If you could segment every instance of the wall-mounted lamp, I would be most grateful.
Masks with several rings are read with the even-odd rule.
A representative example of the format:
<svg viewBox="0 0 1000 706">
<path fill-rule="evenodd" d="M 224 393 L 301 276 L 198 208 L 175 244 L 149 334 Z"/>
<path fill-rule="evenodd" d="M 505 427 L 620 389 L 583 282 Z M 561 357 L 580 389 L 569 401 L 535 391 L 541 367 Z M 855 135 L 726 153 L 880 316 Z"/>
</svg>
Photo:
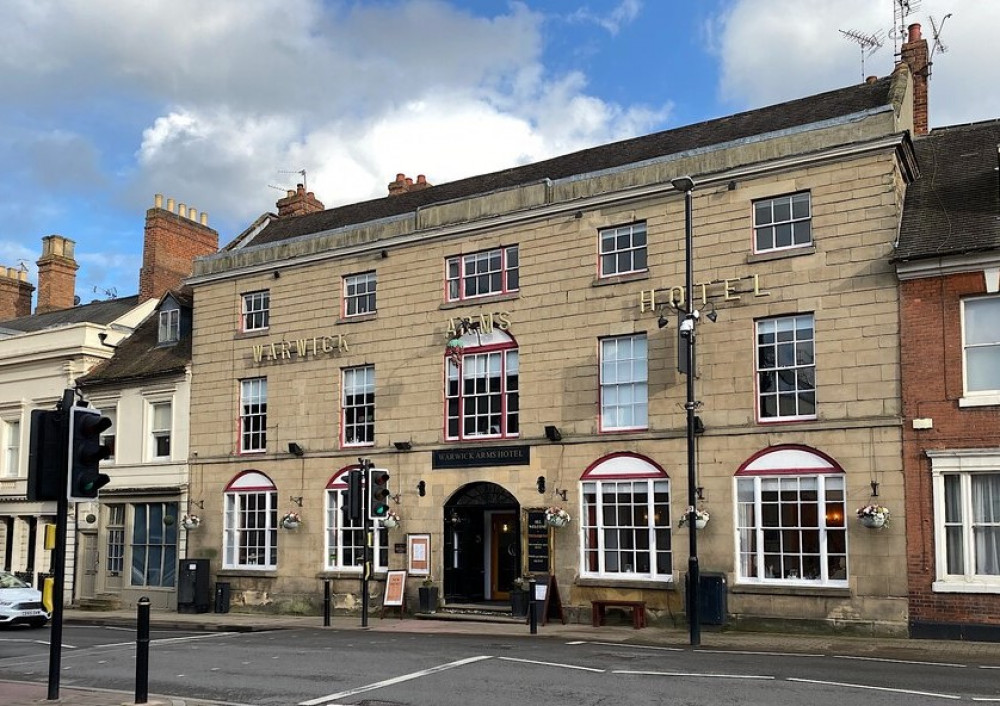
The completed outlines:
<svg viewBox="0 0 1000 706">
<path fill-rule="evenodd" d="M 554 489 L 553 494 L 561 498 L 564 502 L 567 501 L 568 489 Z"/>
<path fill-rule="evenodd" d="M 703 434 L 705 431 L 705 427 L 703 422 L 699 415 L 694 417 L 694 434 Z"/>
<path fill-rule="evenodd" d="M 272 275 L 274 279 L 279 279 L 281 276 L 280 272 L 276 270 L 275 270 Z"/>
<path fill-rule="evenodd" d="M 393 445 L 397 451 L 410 451 L 412 448 L 412 443 L 409 441 L 400 441 L 396 442 L 393 442 Z"/>
<path fill-rule="evenodd" d="M 546 485 L 546 480 L 544 476 L 539 476 L 536 481 L 536 487 L 539 494 L 544 494 Z"/>
<path fill-rule="evenodd" d="M 384 259 L 388 258 L 388 254 L 389 255 L 387 250 L 383 249 L 380 253 L 381 258 Z"/>
<path fill-rule="evenodd" d="M 288 445 L 288 452 L 298 457 L 303 457 L 305 452 L 304 449 L 301 445 L 296 442 L 290 442 Z"/>
<path fill-rule="evenodd" d="M 669 319 L 662 313 L 660 313 L 657 323 L 659 329 L 666 327 L 669 323 Z"/>
<path fill-rule="evenodd" d="M 717 321 L 718 315 L 714 303 L 710 302 L 707 304 L 710 308 L 704 315 L 713 323 Z"/>
<path fill-rule="evenodd" d="M 426 494 L 426 484 L 424 480 L 420 480 L 417 485 L 417 492 L 419 497 L 424 497 Z"/>
<path fill-rule="evenodd" d="M 697 486 L 695 490 L 696 490 L 696 494 L 697 498 L 700 502 L 704 500 L 704 487 L 700 486 Z"/>
<path fill-rule="evenodd" d="M 872 492 L 871 493 L 871 497 L 878 497 L 879 493 L 879 482 L 874 480 L 870 482 Z"/>
<path fill-rule="evenodd" d="M 544 428 L 545 435 L 548 440 L 552 442 L 557 442 L 562 440 L 562 435 L 560 431 L 555 425 L 549 425 Z"/>
<path fill-rule="evenodd" d="M 292 503 L 294 503 L 300 507 L 302 507 L 303 496 L 290 496 L 289 501 Z"/>
</svg>

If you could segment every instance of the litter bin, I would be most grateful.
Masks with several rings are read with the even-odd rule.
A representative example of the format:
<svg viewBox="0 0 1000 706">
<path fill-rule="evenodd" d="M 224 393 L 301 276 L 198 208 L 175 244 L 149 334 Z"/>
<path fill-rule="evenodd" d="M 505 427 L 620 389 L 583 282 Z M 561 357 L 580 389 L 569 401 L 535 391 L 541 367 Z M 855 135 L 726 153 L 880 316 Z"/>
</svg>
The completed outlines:
<svg viewBox="0 0 1000 706">
<path fill-rule="evenodd" d="M 181 559 L 178 574 L 178 613 L 207 613 L 210 609 L 209 559 Z"/>
<path fill-rule="evenodd" d="M 725 625 L 727 621 L 728 608 L 727 603 L 727 582 L 725 573 L 704 572 L 699 574 L 698 610 L 699 624 L 706 625 Z M 689 591 L 689 582 L 686 576 L 685 583 L 685 591 Z M 687 594 L 684 601 L 687 606 Z"/>
<path fill-rule="evenodd" d="M 231 585 L 229 582 L 216 582 L 215 587 L 215 598 L 214 613 L 228 613 L 230 609 Z"/>
</svg>

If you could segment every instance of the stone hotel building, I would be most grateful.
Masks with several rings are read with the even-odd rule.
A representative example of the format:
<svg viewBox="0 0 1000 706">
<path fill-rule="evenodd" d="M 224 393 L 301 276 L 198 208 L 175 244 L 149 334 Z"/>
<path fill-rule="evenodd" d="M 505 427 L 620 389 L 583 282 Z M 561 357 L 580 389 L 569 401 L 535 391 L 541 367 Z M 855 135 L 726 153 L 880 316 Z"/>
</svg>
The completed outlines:
<svg viewBox="0 0 1000 706">
<path fill-rule="evenodd" d="M 644 600 L 650 621 L 683 620 L 688 544 L 686 376 L 678 370 L 678 311 L 697 310 L 697 495 L 710 520 L 697 531 L 701 570 L 723 580 L 729 619 L 746 623 L 779 619 L 904 634 L 907 624 L 906 515 L 903 496 L 898 289 L 891 259 L 907 185 L 918 175 L 910 134 L 926 130 L 926 80 L 903 61 L 890 77 L 766 108 L 577 152 L 534 164 L 437 185 L 399 175 L 384 198 L 329 209 L 300 187 L 226 248 L 195 263 L 189 496 L 206 520 L 188 541 L 189 557 L 209 558 L 213 580 L 230 583 L 235 608 L 280 611 L 316 610 L 329 580 L 337 609 L 357 608 L 362 534 L 343 517 L 347 473 L 364 457 L 390 472 L 391 507 L 401 523 L 375 531 L 375 580 L 396 569 L 407 570 L 407 608 L 415 608 L 417 588 L 427 574 L 446 605 L 506 600 L 517 576 L 555 576 L 564 617 L 588 621 L 593 599 Z M 671 180 L 691 176 L 695 301 L 685 301 L 685 198 Z M 855 510 L 874 502 L 892 508 L 892 522 L 879 530 L 860 525 Z M 572 521 L 558 529 L 543 522 L 546 507 L 565 509 Z M 281 525 L 288 511 L 302 519 L 294 530 Z"/>
</svg>

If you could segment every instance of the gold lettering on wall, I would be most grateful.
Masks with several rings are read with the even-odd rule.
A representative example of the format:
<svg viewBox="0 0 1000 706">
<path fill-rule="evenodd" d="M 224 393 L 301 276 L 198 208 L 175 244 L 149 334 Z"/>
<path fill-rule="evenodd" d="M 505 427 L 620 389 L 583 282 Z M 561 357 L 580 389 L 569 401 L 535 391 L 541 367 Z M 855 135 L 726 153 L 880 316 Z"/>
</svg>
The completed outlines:
<svg viewBox="0 0 1000 706">
<path fill-rule="evenodd" d="M 770 292 L 762 290 L 760 275 L 754 274 L 745 277 L 706 281 L 692 284 L 696 298 L 700 300 L 700 306 L 706 305 L 710 299 L 721 297 L 723 301 L 739 301 L 742 294 L 749 293 L 737 287 L 739 282 L 746 281 L 752 282 L 751 294 L 755 297 L 770 296 Z M 685 308 L 685 289 L 679 285 L 659 289 L 639 290 L 639 304 L 640 314 L 649 311 L 656 311 L 662 306 L 668 306 L 678 308 Z"/>
<path fill-rule="evenodd" d="M 481 313 L 475 316 L 448 318 L 446 333 L 452 337 L 457 337 L 470 331 L 477 331 L 484 334 L 490 333 L 495 329 L 506 331 L 510 328 L 511 321 L 509 312 L 503 311 L 490 313 Z"/>
<path fill-rule="evenodd" d="M 302 360 L 324 354 L 334 354 L 349 353 L 349 347 L 346 335 L 338 334 L 295 339 L 294 341 L 283 340 L 253 345 L 251 351 L 253 362 L 257 364 L 282 360 Z"/>
</svg>

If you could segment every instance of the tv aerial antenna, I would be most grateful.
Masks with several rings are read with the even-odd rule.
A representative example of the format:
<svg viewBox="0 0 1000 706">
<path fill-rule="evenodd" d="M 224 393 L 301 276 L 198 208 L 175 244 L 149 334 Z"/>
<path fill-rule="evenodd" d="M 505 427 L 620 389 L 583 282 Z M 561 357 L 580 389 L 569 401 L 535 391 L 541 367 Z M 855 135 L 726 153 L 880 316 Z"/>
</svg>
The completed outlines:
<svg viewBox="0 0 1000 706">
<path fill-rule="evenodd" d="M 929 61 L 932 60 L 935 52 L 939 51 L 944 54 L 948 51 L 947 46 L 941 41 L 940 36 L 943 30 L 945 22 L 953 15 L 950 12 L 943 17 L 939 25 L 933 16 L 928 16 L 932 27 L 933 44 L 930 53 Z"/>
<path fill-rule="evenodd" d="M 861 53 L 861 73 L 862 81 L 866 79 L 865 70 L 865 59 L 875 53 L 884 44 L 884 33 L 881 29 L 874 33 L 868 34 L 855 30 L 838 30 L 843 36 L 855 42 L 859 45 Z"/>
<path fill-rule="evenodd" d="M 307 177 L 307 173 L 305 169 L 299 170 L 279 170 L 278 174 L 297 174 L 301 176 L 302 180 L 302 184 L 305 191 L 308 192 Z M 279 191 L 285 193 L 288 189 L 268 183 L 268 187 Z"/>
<path fill-rule="evenodd" d="M 919 8 L 921 0 L 893 0 L 894 6 L 894 17 L 893 28 L 891 32 L 894 43 L 894 55 L 898 61 L 901 54 L 901 42 L 905 42 L 907 35 L 907 18 Z"/>
</svg>

